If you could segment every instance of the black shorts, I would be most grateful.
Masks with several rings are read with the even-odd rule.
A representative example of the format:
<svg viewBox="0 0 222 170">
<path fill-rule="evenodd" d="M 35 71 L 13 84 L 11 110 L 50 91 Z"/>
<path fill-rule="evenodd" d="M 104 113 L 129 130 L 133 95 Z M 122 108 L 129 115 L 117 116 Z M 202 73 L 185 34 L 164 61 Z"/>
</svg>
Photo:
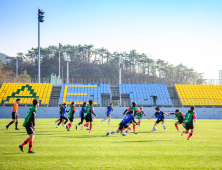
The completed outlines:
<svg viewBox="0 0 222 170">
<path fill-rule="evenodd" d="M 93 114 L 87 114 L 85 117 L 86 122 L 93 122 L 92 115 Z"/>
<path fill-rule="evenodd" d="M 122 123 L 120 123 L 120 125 L 118 129 L 121 130 L 124 128 L 128 128 L 128 124 Z"/>
<path fill-rule="evenodd" d="M 32 127 L 28 126 L 25 126 L 26 130 L 28 135 L 32 134 L 36 134 L 35 133 Z"/>
<path fill-rule="evenodd" d="M 110 113 L 107 113 L 107 117 L 110 116 Z"/>
<path fill-rule="evenodd" d="M 186 130 L 193 129 L 194 129 L 193 121 L 192 121 L 186 124 Z"/>
<path fill-rule="evenodd" d="M 181 124 L 185 121 L 184 120 L 182 117 L 178 122 Z"/>
<path fill-rule="evenodd" d="M 12 112 L 12 119 L 18 119 L 18 117 L 16 113 L 14 112 Z"/>
<path fill-rule="evenodd" d="M 70 122 L 73 122 L 74 118 L 75 117 L 71 117 L 70 119 L 69 117 Z"/>
<path fill-rule="evenodd" d="M 164 123 L 165 118 L 164 118 L 160 120 L 157 119 L 156 123 L 158 124 L 159 123 L 162 121 Z"/>
</svg>

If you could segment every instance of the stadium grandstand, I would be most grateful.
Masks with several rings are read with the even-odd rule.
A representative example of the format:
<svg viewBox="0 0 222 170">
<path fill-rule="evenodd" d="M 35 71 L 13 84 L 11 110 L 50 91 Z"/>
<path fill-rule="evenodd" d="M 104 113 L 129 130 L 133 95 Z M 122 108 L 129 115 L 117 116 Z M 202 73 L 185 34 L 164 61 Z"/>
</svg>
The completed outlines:
<svg viewBox="0 0 222 170">
<path fill-rule="evenodd" d="M 133 101 L 137 102 L 138 106 L 148 107 L 152 107 L 156 105 L 166 107 L 184 107 L 192 105 L 199 107 L 222 107 L 222 85 L 184 84 L 176 84 L 173 86 L 168 86 L 165 84 L 123 84 L 117 85 L 108 84 L 77 83 L 65 83 L 61 85 L 56 85 L 52 83 L 2 83 L 0 90 L 0 105 L 12 105 L 17 98 L 21 98 L 21 105 L 30 105 L 33 98 L 37 98 L 41 101 L 41 106 L 57 106 L 63 103 L 69 104 L 74 100 L 79 107 L 83 102 L 93 99 L 95 106 L 103 107 L 109 105 L 109 103 L 113 103 L 117 107 L 126 107 L 130 106 Z M 156 95 L 157 97 L 156 103 L 154 103 L 153 96 Z"/>
<path fill-rule="evenodd" d="M 48 105 L 49 103 L 51 93 L 53 85 L 48 83 L 7 83 L 3 83 L 0 89 L 0 101 L 2 104 L 3 100 L 5 104 L 14 104 L 17 98 L 20 98 L 21 100 L 21 105 L 24 104 L 32 104 L 32 100 L 36 98 L 38 98 L 41 104 L 44 105 Z"/>
</svg>

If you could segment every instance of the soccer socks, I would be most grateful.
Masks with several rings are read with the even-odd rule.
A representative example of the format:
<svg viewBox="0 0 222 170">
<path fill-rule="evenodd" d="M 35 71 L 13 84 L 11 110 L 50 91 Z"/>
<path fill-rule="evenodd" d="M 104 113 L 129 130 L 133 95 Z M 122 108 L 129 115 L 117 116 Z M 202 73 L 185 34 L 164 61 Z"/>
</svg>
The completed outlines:
<svg viewBox="0 0 222 170">
<path fill-rule="evenodd" d="M 191 131 L 188 137 L 189 138 L 193 135 L 193 131 L 192 133 Z"/>
<path fill-rule="evenodd" d="M 8 127 L 15 122 L 11 121 L 7 126 Z"/>
<path fill-rule="evenodd" d="M 124 134 L 129 132 L 131 130 L 127 129 L 124 133 Z"/>
<path fill-rule="evenodd" d="M 133 129 L 135 133 L 136 126 L 133 126 Z"/>
<path fill-rule="evenodd" d="M 86 127 L 87 125 L 88 124 L 84 124 L 83 127 Z"/>
<path fill-rule="evenodd" d="M 27 138 L 22 145 L 23 147 L 28 143 L 29 143 L 30 138 Z"/>
<path fill-rule="evenodd" d="M 188 131 L 184 131 L 185 134 L 188 134 L 190 132 Z"/>
<path fill-rule="evenodd" d="M 109 123 L 111 119 L 111 118 L 110 116 L 109 119 Z"/>
<path fill-rule="evenodd" d="M 29 151 L 33 150 L 32 149 L 33 143 L 33 141 L 29 141 Z"/>
<path fill-rule="evenodd" d="M 59 119 L 57 120 L 55 121 L 57 122 L 61 120 Z"/>
<path fill-rule="evenodd" d="M 19 122 L 15 122 L 15 127 L 17 130 L 18 123 Z"/>
<path fill-rule="evenodd" d="M 64 118 L 62 121 L 62 124 L 64 124 Z"/>
<path fill-rule="evenodd" d="M 165 128 L 166 130 L 165 124 L 162 124 L 165 131 Z"/>
<path fill-rule="evenodd" d="M 123 128 L 122 131 L 123 131 L 127 128 Z"/>
<path fill-rule="evenodd" d="M 139 124 L 140 126 L 140 122 L 136 122 Z"/>
<path fill-rule="evenodd" d="M 90 132 L 92 129 L 92 125 L 90 125 Z"/>
<path fill-rule="evenodd" d="M 70 122 L 68 125 L 69 130 L 71 128 L 72 124 Z"/>
<path fill-rule="evenodd" d="M 107 120 L 107 118 L 105 118 L 101 121 L 103 121 Z"/>
<path fill-rule="evenodd" d="M 179 129 L 177 125 L 176 124 L 175 126 L 178 131 Z"/>
<path fill-rule="evenodd" d="M 112 134 L 116 133 L 116 131 L 112 131 L 112 132 L 109 133 Z"/>
</svg>

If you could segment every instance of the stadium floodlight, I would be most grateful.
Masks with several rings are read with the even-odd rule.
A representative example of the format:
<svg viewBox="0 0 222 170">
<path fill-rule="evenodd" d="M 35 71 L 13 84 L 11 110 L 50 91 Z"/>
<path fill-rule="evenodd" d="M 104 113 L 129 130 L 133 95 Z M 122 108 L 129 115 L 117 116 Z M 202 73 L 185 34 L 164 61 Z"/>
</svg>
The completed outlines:
<svg viewBox="0 0 222 170">
<path fill-rule="evenodd" d="M 42 10 L 38 9 L 38 18 L 39 22 L 44 22 L 43 18 L 44 18 L 43 14 L 44 16 L 44 12 Z"/>
<path fill-rule="evenodd" d="M 61 77 L 60 72 L 60 54 L 62 46 L 60 42 L 59 45 L 59 77 L 58 75 L 59 79 Z"/>
<path fill-rule="evenodd" d="M 43 17 L 44 19 L 44 12 L 42 10 L 38 9 L 38 81 L 40 84 L 40 22 L 44 22 Z"/>
</svg>

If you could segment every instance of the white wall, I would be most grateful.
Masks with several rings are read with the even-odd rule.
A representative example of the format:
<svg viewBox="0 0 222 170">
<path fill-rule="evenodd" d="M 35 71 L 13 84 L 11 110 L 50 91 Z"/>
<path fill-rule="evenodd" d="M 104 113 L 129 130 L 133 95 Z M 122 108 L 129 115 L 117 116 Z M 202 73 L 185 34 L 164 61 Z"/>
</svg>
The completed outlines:
<svg viewBox="0 0 222 170">
<path fill-rule="evenodd" d="M 197 115 L 197 119 L 222 119 L 222 108 L 197 108 L 196 111 Z M 39 107 L 36 116 L 36 118 L 59 118 L 59 114 L 58 107 Z M 12 109 L 13 108 L 8 106 L 6 107 L 0 107 L 0 118 L 11 118 Z M 115 107 L 114 110 L 115 114 L 111 114 L 112 118 L 117 118 L 121 119 L 122 117 L 122 113 L 125 111 L 126 107 Z M 97 115 L 97 118 L 102 118 L 106 117 L 105 111 L 105 107 L 95 107 L 94 110 Z M 19 107 L 18 112 L 18 113 L 20 117 L 18 118 L 24 118 L 29 108 L 30 107 Z M 144 112 L 146 113 L 147 117 L 147 118 L 152 116 L 154 114 L 155 110 L 152 108 L 144 108 Z M 174 112 L 177 108 L 168 107 L 164 107 L 160 110 L 167 112 Z M 186 113 L 188 110 L 188 108 L 179 108 L 182 112 Z M 165 116 L 165 118 L 170 118 L 170 119 L 174 118 L 174 115 L 170 115 L 172 116 Z M 81 108 L 80 107 L 76 107 L 76 108 L 78 111 L 79 112 Z M 78 118 L 78 113 L 74 116 L 77 118 Z"/>
</svg>

